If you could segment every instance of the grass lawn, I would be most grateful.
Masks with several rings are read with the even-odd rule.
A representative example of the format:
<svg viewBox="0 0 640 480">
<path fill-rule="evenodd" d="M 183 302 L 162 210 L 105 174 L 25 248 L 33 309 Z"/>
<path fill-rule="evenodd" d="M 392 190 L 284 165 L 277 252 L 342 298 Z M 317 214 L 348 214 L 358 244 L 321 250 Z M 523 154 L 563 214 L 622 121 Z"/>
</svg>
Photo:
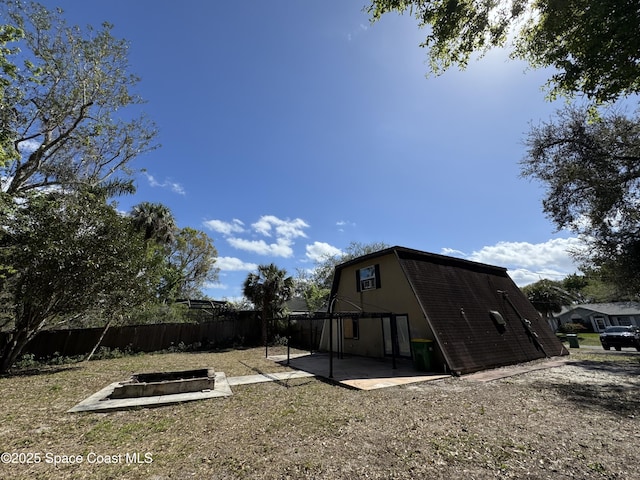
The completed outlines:
<svg viewBox="0 0 640 480">
<path fill-rule="evenodd" d="M 589 389 L 594 375 L 606 371 L 596 365 L 625 370 L 616 377 L 616 389 L 581 390 L 563 373 L 567 367 L 553 369 L 560 377 L 545 381 L 544 372 L 488 383 L 452 378 L 448 380 L 369 391 L 350 390 L 313 378 L 232 387 L 233 396 L 161 407 L 101 413 L 66 414 L 69 408 L 112 382 L 125 380 L 134 372 L 166 371 L 211 367 L 232 376 L 288 370 L 264 358 L 263 348 L 205 353 L 148 354 L 52 368 L 38 373 L 0 377 L 0 452 L 12 452 L 15 463 L 0 462 L 0 479 L 82 479 L 285 478 L 497 478 L 567 478 L 560 474 L 570 471 L 575 478 L 640 478 L 636 465 L 640 424 L 637 376 L 640 356 L 572 352 L 572 358 L 582 359 Z M 627 393 L 626 378 L 636 378 L 635 392 Z"/>
<path fill-rule="evenodd" d="M 599 333 L 578 333 L 578 339 L 581 345 L 590 346 L 597 346 L 601 347 L 601 345 L 599 337 Z"/>
<path fill-rule="evenodd" d="M 599 333 L 579 333 L 578 338 L 579 344 L 583 346 L 595 346 L 602 347 L 599 339 Z M 561 338 L 566 345 L 568 343 L 564 334 Z"/>
</svg>

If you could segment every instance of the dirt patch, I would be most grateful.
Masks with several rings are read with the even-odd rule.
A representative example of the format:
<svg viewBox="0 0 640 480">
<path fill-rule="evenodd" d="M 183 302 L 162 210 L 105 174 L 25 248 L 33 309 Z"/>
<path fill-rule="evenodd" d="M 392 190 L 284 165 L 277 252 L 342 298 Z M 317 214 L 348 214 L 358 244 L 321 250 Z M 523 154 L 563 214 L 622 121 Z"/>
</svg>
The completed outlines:
<svg viewBox="0 0 640 480">
<path fill-rule="evenodd" d="M 187 369 L 197 365 L 209 365 L 230 375 L 246 375 L 254 369 L 285 371 L 263 359 L 263 351 L 259 349 L 207 354 L 172 354 L 92 362 L 76 370 L 62 371 L 51 375 L 0 378 L 0 397 L 4 398 L 0 424 L 0 445 L 3 452 L 79 455 L 85 460 L 79 464 L 0 464 L 0 478 L 150 478 L 156 480 L 187 478 L 268 478 L 481 479 L 492 478 L 545 479 L 640 479 L 637 460 L 640 443 L 640 355 L 609 355 L 580 352 L 572 354 L 573 363 L 551 369 L 533 371 L 485 383 L 458 378 L 372 391 L 354 391 L 309 378 L 234 387 L 232 397 L 158 408 L 100 414 L 64 414 L 68 408 L 103 384 L 120 380 L 130 371 Z M 120 461 L 116 462 L 88 462 L 91 453 Z"/>
</svg>

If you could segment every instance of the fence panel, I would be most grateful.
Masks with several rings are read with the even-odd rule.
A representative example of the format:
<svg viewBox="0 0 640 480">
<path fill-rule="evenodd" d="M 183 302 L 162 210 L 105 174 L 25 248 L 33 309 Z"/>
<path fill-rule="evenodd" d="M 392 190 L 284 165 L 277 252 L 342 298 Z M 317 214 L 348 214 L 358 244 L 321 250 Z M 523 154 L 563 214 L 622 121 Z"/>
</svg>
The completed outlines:
<svg viewBox="0 0 640 480">
<path fill-rule="evenodd" d="M 241 312 L 233 318 L 223 318 L 208 322 L 199 323 L 155 324 L 128 326 L 117 326 L 109 328 L 100 345 L 113 349 L 117 348 L 121 350 L 130 349 L 137 352 L 149 352 L 163 350 L 183 344 L 187 346 L 199 346 L 206 348 L 236 344 L 247 346 L 257 345 L 260 340 L 260 323 L 254 312 Z M 89 328 L 85 329 L 61 330 L 47 330 L 39 332 L 23 351 L 23 354 L 32 354 L 38 358 L 47 358 L 55 355 L 66 356 L 84 355 L 90 352 L 97 342 L 103 330 L 102 328 Z M 7 333 L 0 333 L 0 342 L 7 337 Z"/>
</svg>

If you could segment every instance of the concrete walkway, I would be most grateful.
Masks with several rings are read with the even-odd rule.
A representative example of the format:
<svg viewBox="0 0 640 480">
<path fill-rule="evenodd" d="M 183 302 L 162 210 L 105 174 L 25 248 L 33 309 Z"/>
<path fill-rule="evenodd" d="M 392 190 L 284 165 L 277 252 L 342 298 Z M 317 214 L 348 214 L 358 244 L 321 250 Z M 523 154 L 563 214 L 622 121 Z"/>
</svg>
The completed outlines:
<svg viewBox="0 0 640 480">
<path fill-rule="evenodd" d="M 567 356 L 562 357 L 555 357 L 545 360 L 502 367 L 490 370 L 485 370 L 470 374 L 464 375 L 460 378 L 464 380 L 480 382 L 487 382 L 535 371 L 558 367 L 571 363 L 572 359 Z"/>
<path fill-rule="evenodd" d="M 284 372 L 261 374 L 226 378 L 229 386 L 242 385 L 269 382 L 273 381 L 282 382 L 292 379 L 314 377 L 315 375 L 311 373 L 302 371 L 293 371 L 289 372 Z"/>
</svg>

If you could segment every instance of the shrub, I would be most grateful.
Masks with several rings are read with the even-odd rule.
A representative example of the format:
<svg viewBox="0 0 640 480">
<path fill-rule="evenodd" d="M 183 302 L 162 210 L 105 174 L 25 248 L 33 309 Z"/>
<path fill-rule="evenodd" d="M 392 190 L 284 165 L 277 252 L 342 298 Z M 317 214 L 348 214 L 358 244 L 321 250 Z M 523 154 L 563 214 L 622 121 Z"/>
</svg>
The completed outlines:
<svg viewBox="0 0 640 480">
<path fill-rule="evenodd" d="M 566 334 L 577 334 L 585 332 L 588 330 L 583 324 L 579 323 L 568 323 L 564 324 L 559 327 L 559 331 Z"/>
</svg>

